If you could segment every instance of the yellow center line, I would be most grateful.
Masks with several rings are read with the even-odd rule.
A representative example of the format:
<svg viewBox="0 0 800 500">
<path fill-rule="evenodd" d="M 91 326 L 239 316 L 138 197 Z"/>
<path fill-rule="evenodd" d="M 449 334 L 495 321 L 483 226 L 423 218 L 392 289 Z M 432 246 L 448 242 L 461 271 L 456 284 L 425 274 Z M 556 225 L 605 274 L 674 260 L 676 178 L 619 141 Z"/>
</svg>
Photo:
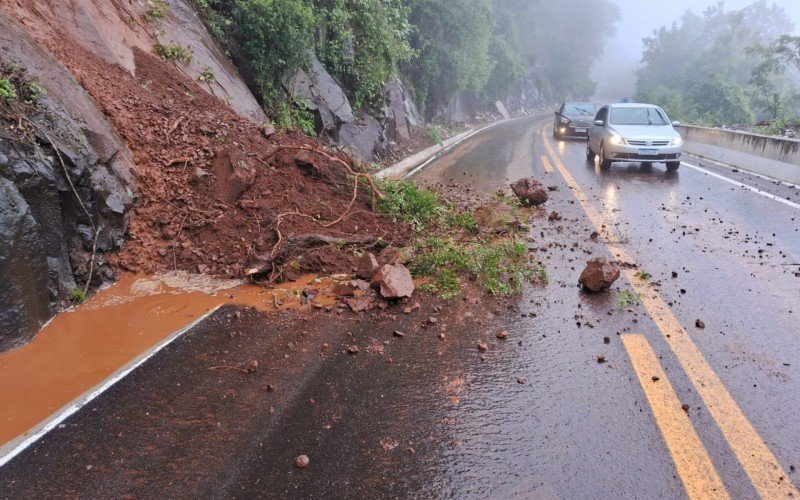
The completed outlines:
<svg viewBox="0 0 800 500">
<path fill-rule="evenodd" d="M 688 416 L 681 408 L 681 403 L 651 346 L 643 335 L 626 334 L 620 337 L 628 354 L 637 377 L 646 396 L 657 424 L 671 455 L 689 498 L 694 499 L 725 499 L 730 498 L 705 448 L 699 438 Z"/>
<path fill-rule="evenodd" d="M 542 155 L 541 158 L 542 163 L 544 167 L 544 170 L 548 173 L 552 173 L 554 170 L 547 156 Z"/>
<path fill-rule="evenodd" d="M 800 491 L 792 482 L 776 458 L 739 407 L 718 376 L 710 366 L 694 342 L 657 291 L 636 276 L 635 270 L 626 266 L 623 270 L 628 280 L 640 296 L 642 303 L 672 350 L 702 399 L 753 485 L 761 497 L 770 499 L 800 496 Z M 575 195 L 586 214 L 597 230 L 603 236 L 610 251 L 620 261 L 635 262 L 622 246 L 613 242 L 620 240 L 612 228 L 594 208 L 575 180 L 556 154 L 543 128 L 542 133 L 543 142 L 555 166 Z"/>
</svg>

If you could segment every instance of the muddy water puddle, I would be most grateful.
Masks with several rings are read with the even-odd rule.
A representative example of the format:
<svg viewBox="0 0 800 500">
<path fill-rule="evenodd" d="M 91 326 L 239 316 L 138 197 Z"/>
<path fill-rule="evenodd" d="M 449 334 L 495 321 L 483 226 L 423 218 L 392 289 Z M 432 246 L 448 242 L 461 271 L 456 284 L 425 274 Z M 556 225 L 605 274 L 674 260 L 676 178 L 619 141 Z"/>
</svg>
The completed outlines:
<svg viewBox="0 0 800 500">
<path fill-rule="evenodd" d="M 127 276 L 109 288 L 102 290 L 81 306 L 59 314 L 29 343 L 16 349 L 0 354 L 0 451 L 25 437 L 52 415 L 176 332 L 222 305 L 235 304 L 251 307 L 268 312 L 279 310 L 332 306 L 336 301 L 330 289 L 337 283 L 334 279 L 308 276 L 282 287 L 273 289 L 231 281 L 221 281 L 178 274 L 154 277 Z"/>
</svg>

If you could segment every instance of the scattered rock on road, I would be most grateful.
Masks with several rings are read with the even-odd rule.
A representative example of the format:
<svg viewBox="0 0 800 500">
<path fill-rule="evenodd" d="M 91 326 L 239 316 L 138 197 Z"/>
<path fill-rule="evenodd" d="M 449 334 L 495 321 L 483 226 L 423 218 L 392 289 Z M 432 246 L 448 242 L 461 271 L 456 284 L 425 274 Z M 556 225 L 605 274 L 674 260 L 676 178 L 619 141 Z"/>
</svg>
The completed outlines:
<svg viewBox="0 0 800 500">
<path fill-rule="evenodd" d="M 531 178 L 524 178 L 514 182 L 511 186 L 512 190 L 517 197 L 524 203 L 537 206 L 547 202 L 549 198 L 547 191 L 541 183 L 535 179 Z"/>
<path fill-rule="evenodd" d="M 502 330 L 504 331 L 501 331 L 496 334 L 496 338 L 503 340 L 507 339 L 509 334 L 508 333 L 506 330 Z"/>
<path fill-rule="evenodd" d="M 372 304 L 368 298 L 362 297 L 355 298 L 351 298 L 344 300 L 350 309 L 354 312 L 362 312 L 368 310 Z"/>
<path fill-rule="evenodd" d="M 614 264 L 610 263 L 604 258 L 596 258 L 587 262 L 587 266 L 581 274 L 578 282 L 587 290 L 591 292 L 600 292 L 608 289 L 620 276 L 620 271 Z"/>
<path fill-rule="evenodd" d="M 351 346 L 347 349 L 347 351 L 348 353 L 352 355 L 358 354 L 360 351 L 359 347 L 355 345 Z"/>
<path fill-rule="evenodd" d="M 478 341 L 477 340 L 476 345 L 479 351 L 484 352 L 488 351 L 489 347 L 487 343 L 483 341 Z"/>
<path fill-rule="evenodd" d="M 381 296 L 388 299 L 395 299 L 411 297 L 414 291 L 415 287 L 412 276 L 408 268 L 401 264 L 388 264 L 379 268 L 373 277 L 371 282 L 372 286 L 379 289 Z"/>
<path fill-rule="evenodd" d="M 702 320 L 698 319 L 697 318 L 695 325 L 698 329 L 703 329 L 705 328 L 705 324 Z"/>
<path fill-rule="evenodd" d="M 363 255 L 359 260 L 356 273 L 359 278 L 366 280 L 371 280 L 380 266 L 374 254 L 370 252 Z"/>
<path fill-rule="evenodd" d="M 304 455 L 300 455 L 296 458 L 295 465 L 299 468 L 306 468 L 310 464 L 310 460 L 308 456 Z"/>
</svg>

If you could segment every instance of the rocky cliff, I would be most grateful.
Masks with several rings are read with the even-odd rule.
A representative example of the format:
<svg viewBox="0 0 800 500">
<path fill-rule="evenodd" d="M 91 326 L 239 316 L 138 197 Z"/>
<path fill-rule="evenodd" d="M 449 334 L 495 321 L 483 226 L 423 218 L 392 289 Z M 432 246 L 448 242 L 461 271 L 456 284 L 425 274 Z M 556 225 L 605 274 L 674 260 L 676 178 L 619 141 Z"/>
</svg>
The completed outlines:
<svg viewBox="0 0 800 500">
<path fill-rule="evenodd" d="M 263 110 L 239 73 L 205 28 L 190 0 L 155 2 L 120 0 L 72 0 L 68 2 L 0 0 L 0 78 L 44 89 L 34 102 L 0 96 L 0 351 L 28 340 L 57 310 L 80 298 L 84 289 L 114 280 L 116 270 L 147 271 L 178 269 L 231 276 L 240 274 L 257 252 L 276 247 L 295 232 L 325 232 L 293 207 L 307 207 L 315 217 L 342 218 L 328 237 L 346 243 L 348 235 L 404 234 L 385 227 L 390 222 L 371 212 L 369 195 L 360 190 L 352 201 L 348 161 L 316 152 L 323 146 L 297 134 L 273 136 Z M 394 80 L 387 85 L 384 112 L 376 118 L 351 108 L 346 95 L 317 62 L 298 76 L 299 87 L 318 119 L 325 141 L 346 147 L 369 163 L 381 155 L 391 141 L 403 140 L 421 121 L 402 83 Z M 309 269 L 348 269 L 348 258 L 333 250 L 320 249 L 305 264 Z M 284 273 L 278 261 L 268 263 L 275 276 Z M 153 12 L 154 5 L 167 7 Z"/>
</svg>

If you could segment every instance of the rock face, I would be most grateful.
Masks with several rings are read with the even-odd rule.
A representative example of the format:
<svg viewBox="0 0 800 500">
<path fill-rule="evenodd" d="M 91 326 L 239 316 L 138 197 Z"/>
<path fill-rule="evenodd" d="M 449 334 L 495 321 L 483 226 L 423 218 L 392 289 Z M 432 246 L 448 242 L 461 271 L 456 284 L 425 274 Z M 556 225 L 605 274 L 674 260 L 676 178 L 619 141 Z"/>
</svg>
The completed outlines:
<svg viewBox="0 0 800 500">
<path fill-rule="evenodd" d="M 620 272 L 618 268 L 603 258 L 596 258 L 587 262 L 587 266 L 580 276 L 579 283 L 587 290 L 591 292 L 600 292 L 608 289 L 620 276 Z"/>
<path fill-rule="evenodd" d="M 43 318 L 48 318 L 50 299 L 48 288 L 50 279 L 47 259 L 38 258 L 44 253 L 38 236 L 37 225 L 30 208 L 11 181 L 0 177 L 0 305 L 0 351 L 13 347 L 18 342 L 30 338 L 38 329 Z M 0 166 L 5 157 L 0 153 Z"/>
<path fill-rule="evenodd" d="M 55 313 L 59 305 L 80 282 L 87 279 L 94 238 L 93 222 L 98 231 L 97 246 L 99 253 L 92 278 L 93 284 L 99 284 L 115 276 L 101 253 L 118 249 L 122 243 L 128 216 L 136 192 L 131 173 L 131 155 L 95 104 L 67 70 L 40 48 L 34 40 L 13 21 L 0 14 L 0 60 L 19 64 L 48 91 L 39 101 L 36 114 L 30 118 L 36 125 L 37 145 L 0 140 L 0 181 L 3 185 L 0 201 L 2 241 L 0 247 L 0 350 L 16 346 L 33 336 L 41 325 Z M 67 174 L 75 187 L 80 203 L 67 180 Z M 81 202 L 91 214 L 91 219 L 85 214 Z M 52 148 L 51 139 L 59 154 Z"/>
<path fill-rule="evenodd" d="M 533 113 L 553 108 L 553 98 L 549 98 L 544 93 L 542 89 L 543 76 L 538 68 L 531 68 L 515 86 L 511 90 L 506 100 L 507 109 L 513 113 Z"/>
<path fill-rule="evenodd" d="M 538 181 L 532 178 L 524 178 L 517 181 L 511 185 L 512 190 L 519 199 L 525 203 L 537 206 L 547 202 L 549 198 L 546 188 Z"/>
<path fill-rule="evenodd" d="M 494 103 L 495 108 L 502 118 L 506 119 L 506 120 L 511 118 L 510 114 L 505 105 L 502 101 L 499 100 Z"/>
<path fill-rule="evenodd" d="M 403 264 L 388 264 L 379 268 L 372 279 L 372 286 L 379 289 L 381 296 L 388 299 L 395 299 L 411 297 L 414 291 L 415 287 L 411 273 Z"/>
<path fill-rule="evenodd" d="M 315 113 L 321 135 L 330 142 L 339 144 L 350 149 L 365 162 L 372 162 L 376 156 L 385 152 L 388 145 L 380 123 L 366 113 L 356 116 L 344 91 L 326 70 L 313 53 L 310 57 L 311 62 L 310 67 L 297 73 L 294 80 L 294 97 L 305 102 L 307 109 Z"/>
<path fill-rule="evenodd" d="M 359 278 L 366 280 L 371 280 L 380 266 L 374 254 L 370 252 L 366 252 L 359 260 L 356 273 Z"/>
<path fill-rule="evenodd" d="M 401 142 L 409 139 L 412 130 L 422 124 L 423 120 L 420 116 L 416 106 L 408 91 L 403 83 L 400 79 L 395 77 L 387 83 L 384 91 L 385 103 L 383 110 L 384 119 L 386 124 L 386 137 L 396 142 Z"/>
<path fill-rule="evenodd" d="M 105 0 L 72 0 L 68 2 L 55 2 L 48 0 L 27 0 L 23 2 L 0 1 L 1 9 L 36 35 L 37 39 L 51 37 L 58 41 L 66 33 L 71 41 L 98 55 L 108 62 L 119 65 L 131 73 L 135 72 L 134 49 L 152 53 L 153 41 L 141 27 L 146 25 L 142 17 L 147 9 L 147 2 L 125 2 L 126 8 L 121 8 L 118 3 Z M 230 61 L 207 30 L 195 9 L 191 0 L 169 0 L 165 18 L 155 21 L 152 31 L 158 31 L 160 43 L 180 45 L 192 54 L 192 62 L 183 69 L 190 78 L 197 80 L 204 71 L 213 74 L 213 81 L 202 84 L 209 92 L 230 102 L 230 106 L 239 114 L 255 122 L 267 121 L 266 115 Z M 141 22 L 131 23 L 130 14 L 136 15 Z"/>
</svg>

